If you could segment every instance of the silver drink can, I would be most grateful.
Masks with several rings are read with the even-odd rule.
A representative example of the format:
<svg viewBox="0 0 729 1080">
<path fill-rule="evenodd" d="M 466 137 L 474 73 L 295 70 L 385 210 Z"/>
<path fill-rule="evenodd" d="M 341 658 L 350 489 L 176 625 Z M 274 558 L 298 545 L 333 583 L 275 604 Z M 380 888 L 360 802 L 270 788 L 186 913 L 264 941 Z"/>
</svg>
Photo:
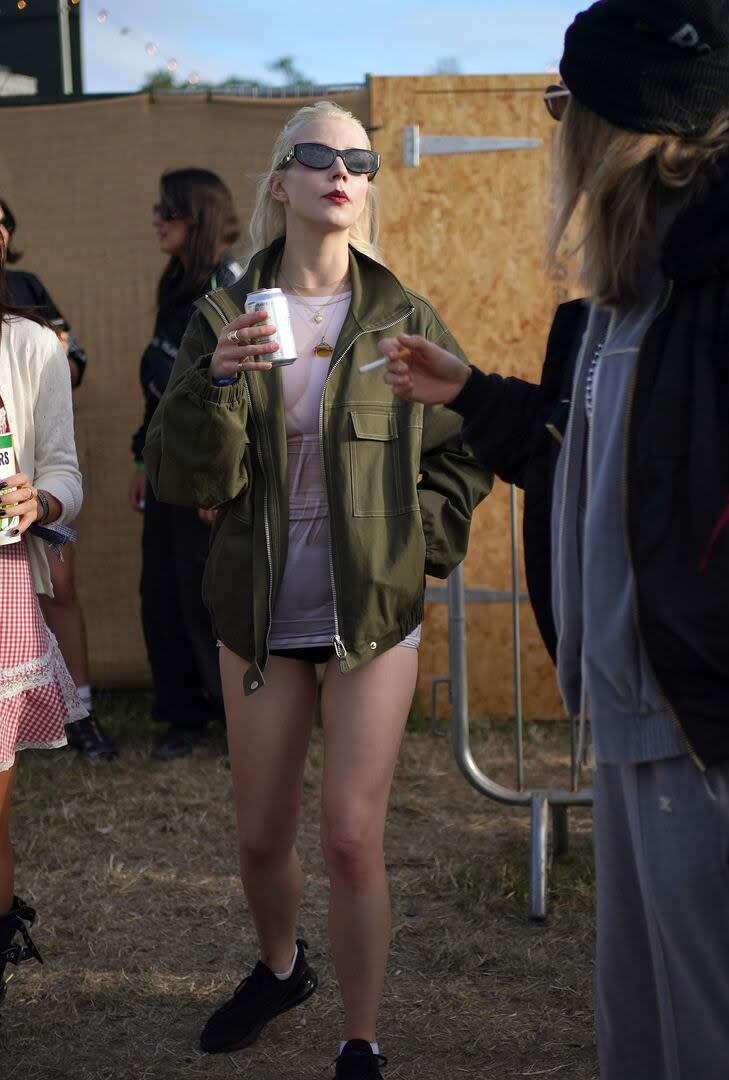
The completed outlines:
<svg viewBox="0 0 729 1080">
<path fill-rule="evenodd" d="M 245 303 L 245 313 L 265 312 L 268 321 L 276 327 L 276 333 L 268 339 L 259 338 L 260 343 L 268 340 L 279 343 L 279 348 L 275 353 L 271 353 L 255 358 L 264 361 L 269 361 L 275 366 L 286 366 L 297 360 L 297 354 L 287 297 L 280 288 L 271 288 L 249 293 Z"/>
</svg>

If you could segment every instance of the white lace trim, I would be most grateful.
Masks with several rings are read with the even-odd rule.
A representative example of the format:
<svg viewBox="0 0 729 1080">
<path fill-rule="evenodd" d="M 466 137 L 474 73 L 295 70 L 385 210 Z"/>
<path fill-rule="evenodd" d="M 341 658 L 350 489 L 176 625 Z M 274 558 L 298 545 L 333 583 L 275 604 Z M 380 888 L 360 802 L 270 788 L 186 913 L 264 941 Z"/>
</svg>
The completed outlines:
<svg viewBox="0 0 729 1080">
<path fill-rule="evenodd" d="M 77 720 L 87 715 L 61 654 L 55 636 L 48 630 L 48 649 L 43 656 L 0 672 L 0 701 L 6 700 L 26 691 L 48 685 L 54 681 L 58 682 L 68 713 L 68 720 Z"/>
<path fill-rule="evenodd" d="M 62 739 L 47 741 L 28 741 L 16 744 L 15 753 L 10 761 L 0 762 L 0 772 L 7 771 L 15 764 L 15 754 L 26 749 L 55 749 L 68 745 L 65 737 Z"/>
</svg>

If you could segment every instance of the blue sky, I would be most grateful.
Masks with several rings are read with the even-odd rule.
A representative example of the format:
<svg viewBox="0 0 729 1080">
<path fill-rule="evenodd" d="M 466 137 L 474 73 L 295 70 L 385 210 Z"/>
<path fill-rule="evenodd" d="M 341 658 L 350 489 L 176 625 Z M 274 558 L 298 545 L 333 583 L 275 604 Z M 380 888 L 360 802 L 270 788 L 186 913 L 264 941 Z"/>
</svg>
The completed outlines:
<svg viewBox="0 0 729 1080">
<path fill-rule="evenodd" d="M 232 74 L 277 82 L 265 65 L 283 56 L 292 55 L 298 69 L 318 82 L 338 84 L 362 82 L 366 73 L 384 75 L 431 74 L 444 59 L 453 59 L 463 74 L 545 72 L 559 60 L 565 29 L 578 9 L 589 5 L 576 0 L 404 0 L 345 0 L 344 4 L 311 0 L 276 0 L 271 4 L 226 0 L 81 0 L 85 85 L 86 92 L 137 90 L 148 72 L 175 58 L 182 77 L 195 70 L 203 80 L 219 81 Z M 146 51 L 147 43 L 156 45 L 160 51 L 151 57 Z M 107 12 L 107 21 L 98 22 L 99 12 Z"/>
</svg>

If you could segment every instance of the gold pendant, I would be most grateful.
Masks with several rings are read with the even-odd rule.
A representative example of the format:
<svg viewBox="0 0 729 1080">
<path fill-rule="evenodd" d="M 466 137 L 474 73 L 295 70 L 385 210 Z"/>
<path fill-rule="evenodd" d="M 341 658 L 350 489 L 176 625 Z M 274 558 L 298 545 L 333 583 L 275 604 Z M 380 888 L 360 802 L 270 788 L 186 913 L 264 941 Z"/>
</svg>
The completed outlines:
<svg viewBox="0 0 729 1080">
<path fill-rule="evenodd" d="M 333 352 L 333 347 L 331 346 L 323 339 L 314 347 L 314 356 L 321 358 L 327 358 L 331 356 Z"/>
<path fill-rule="evenodd" d="M 323 314 L 319 311 L 313 315 L 313 320 L 318 326 L 323 320 Z"/>
</svg>

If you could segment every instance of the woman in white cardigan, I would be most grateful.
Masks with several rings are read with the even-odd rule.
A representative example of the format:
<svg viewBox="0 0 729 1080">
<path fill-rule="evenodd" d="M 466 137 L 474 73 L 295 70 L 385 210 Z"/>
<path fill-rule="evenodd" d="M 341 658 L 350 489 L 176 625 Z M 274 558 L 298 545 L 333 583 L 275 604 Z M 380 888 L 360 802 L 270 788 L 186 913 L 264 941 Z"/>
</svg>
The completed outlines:
<svg viewBox="0 0 729 1080">
<path fill-rule="evenodd" d="M 53 331 L 8 305 L 3 296 L 4 247 L 0 243 L 0 460 L 5 466 L 0 483 L 0 1001 L 5 990 L 5 967 L 39 956 L 27 931 L 36 913 L 14 894 L 14 863 L 9 831 L 10 802 L 17 766 L 16 751 L 28 747 L 50 748 L 65 745 L 64 724 L 86 715 L 55 640 L 42 619 L 36 593 L 51 593 L 50 576 L 42 542 L 26 532 L 35 523 L 49 525 L 74 519 L 81 507 L 82 489 L 74 441 L 69 366 L 63 349 Z M 4 456 L 9 452 L 7 434 L 11 434 L 15 461 L 11 475 Z"/>
</svg>

